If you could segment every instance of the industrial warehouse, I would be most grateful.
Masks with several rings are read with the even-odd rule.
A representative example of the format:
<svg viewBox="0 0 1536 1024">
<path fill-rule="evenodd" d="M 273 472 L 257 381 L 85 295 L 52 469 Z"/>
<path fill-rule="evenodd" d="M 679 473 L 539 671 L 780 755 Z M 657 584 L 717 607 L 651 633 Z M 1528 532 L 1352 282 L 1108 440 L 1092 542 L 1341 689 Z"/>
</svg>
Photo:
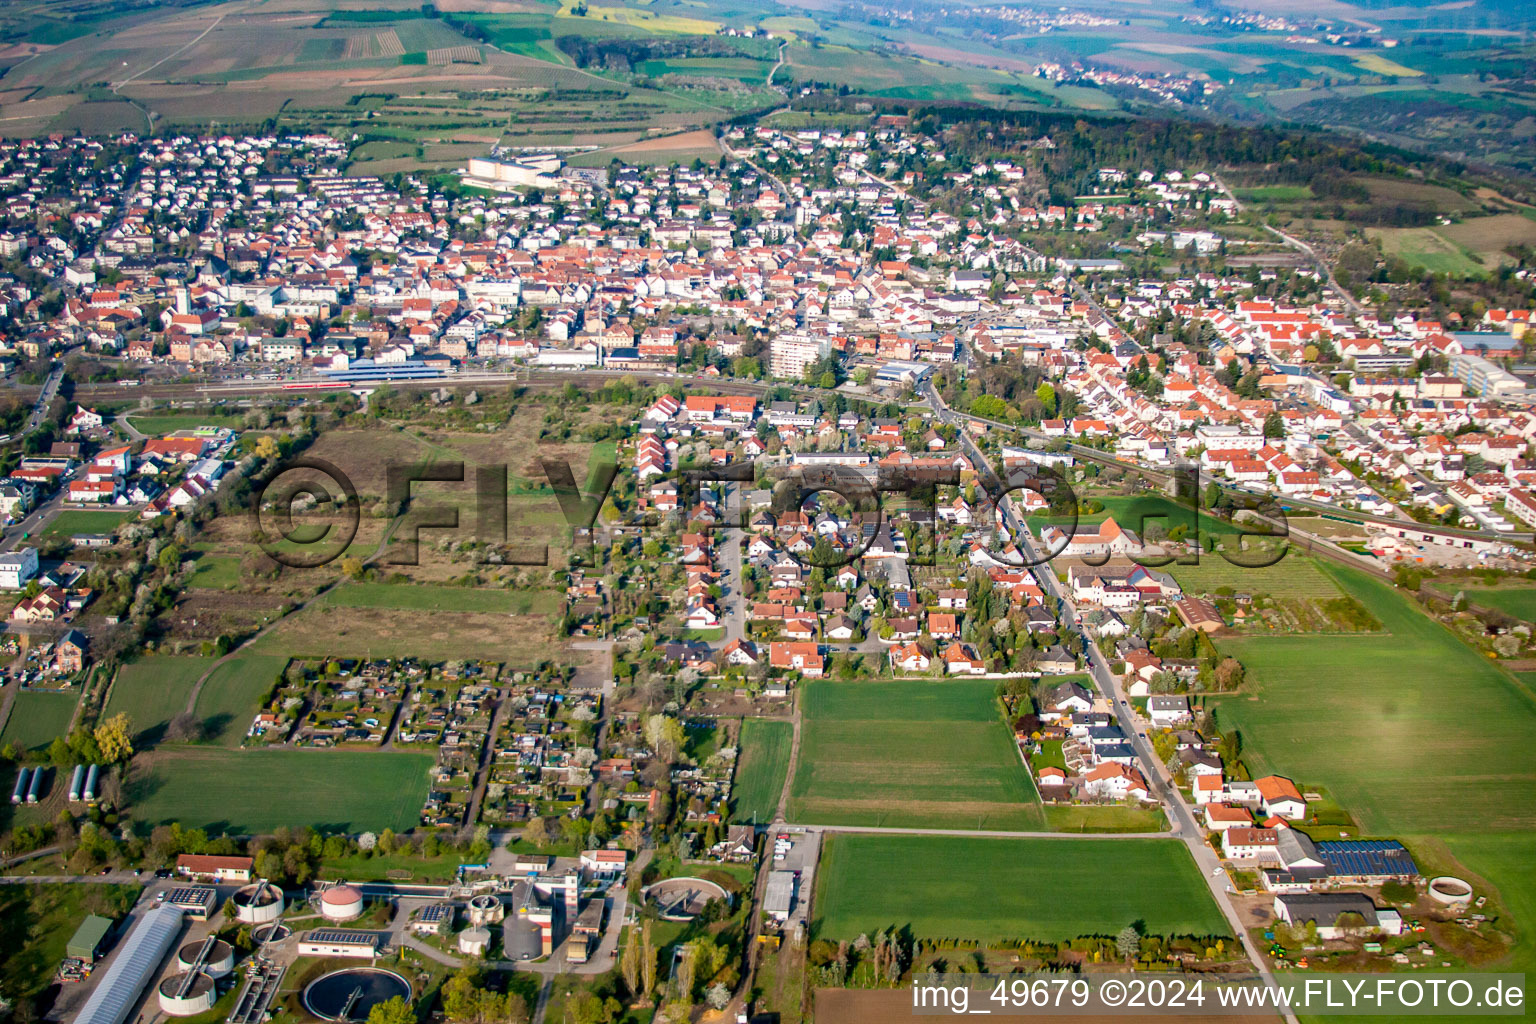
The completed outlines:
<svg viewBox="0 0 1536 1024">
<path fill-rule="evenodd" d="M 364 1020 L 373 1006 L 390 998 L 413 996 L 412 982 L 380 964 L 411 948 L 449 966 L 470 962 L 504 962 L 508 967 L 546 963 L 561 970 L 584 966 L 604 945 L 610 957 L 625 917 L 623 851 L 599 850 L 573 858 L 518 858 L 510 874 L 465 873 L 452 885 L 322 882 L 291 892 L 265 878 L 253 878 L 251 857 L 182 855 L 164 883 L 148 887 L 122 922 L 89 914 L 69 940 L 60 979 L 82 984 L 88 993 L 74 1020 L 90 1024 L 124 1024 L 154 1016 L 174 1018 L 205 1017 L 216 1010 L 231 1024 L 260 1024 L 289 1006 L 322 1021 Z"/>
</svg>

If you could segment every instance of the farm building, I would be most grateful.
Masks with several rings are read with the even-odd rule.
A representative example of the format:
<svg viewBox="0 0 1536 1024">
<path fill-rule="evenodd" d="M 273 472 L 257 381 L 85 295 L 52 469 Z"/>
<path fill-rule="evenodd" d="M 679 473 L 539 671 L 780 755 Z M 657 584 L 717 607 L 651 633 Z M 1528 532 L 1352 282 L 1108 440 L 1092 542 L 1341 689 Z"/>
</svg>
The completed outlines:
<svg viewBox="0 0 1536 1024">
<path fill-rule="evenodd" d="M 101 945 L 113 926 L 113 920 L 92 914 L 87 916 L 77 929 L 66 945 L 67 956 L 78 958 L 88 963 L 95 962 Z"/>
</svg>

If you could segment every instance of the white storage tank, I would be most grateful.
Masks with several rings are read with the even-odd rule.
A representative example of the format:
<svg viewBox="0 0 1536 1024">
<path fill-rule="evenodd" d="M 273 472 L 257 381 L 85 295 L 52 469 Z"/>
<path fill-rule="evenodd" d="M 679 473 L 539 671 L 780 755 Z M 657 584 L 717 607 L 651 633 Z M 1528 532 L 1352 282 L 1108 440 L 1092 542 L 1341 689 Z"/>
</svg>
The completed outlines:
<svg viewBox="0 0 1536 1024">
<path fill-rule="evenodd" d="M 215 981 L 205 973 L 199 972 L 194 974 L 177 974 L 165 979 L 159 987 L 159 1002 L 161 1010 L 169 1016 L 184 1017 L 202 1014 L 212 1009 L 218 999 Z"/>
<path fill-rule="evenodd" d="M 286 908 L 282 889 L 264 880 L 241 888 L 233 895 L 232 900 L 236 909 L 236 917 L 240 922 L 255 925 L 268 924 L 278 919 Z"/>
<path fill-rule="evenodd" d="M 357 888 L 347 884 L 339 884 L 324 891 L 321 896 L 321 913 L 325 918 L 335 921 L 350 921 L 362 915 L 364 907 L 363 893 Z"/>
<path fill-rule="evenodd" d="M 460 933 L 457 940 L 459 952 L 469 956 L 483 956 L 489 947 L 491 940 L 491 932 L 485 927 L 472 927 Z"/>
<path fill-rule="evenodd" d="M 178 952 L 177 965 L 184 972 L 196 968 L 216 980 L 226 977 L 233 971 L 235 961 L 233 948 L 224 940 L 215 940 L 199 964 L 199 956 L 205 944 L 205 939 L 186 943 Z"/>
</svg>

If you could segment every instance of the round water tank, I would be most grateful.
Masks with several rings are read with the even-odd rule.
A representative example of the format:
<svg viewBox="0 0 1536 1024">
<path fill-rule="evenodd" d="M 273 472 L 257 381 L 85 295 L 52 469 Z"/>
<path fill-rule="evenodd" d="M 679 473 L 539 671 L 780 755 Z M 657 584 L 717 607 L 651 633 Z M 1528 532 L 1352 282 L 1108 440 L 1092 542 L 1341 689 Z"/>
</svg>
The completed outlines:
<svg viewBox="0 0 1536 1024">
<path fill-rule="evenodd" d="M 284 897 L 280 887 L 262 881 L 242 888 L 236 892 L 232 898 L 235 906 L 237 919 L 246 924 L 265 924 L 274 921 L 284 912 Z"/>
<path fill-rule="evenodd" d="M 499 898 L 492 894 L 481 894 L 471 898 L 468 907 L 468 916 L 471 926 L 482 926 L 498 923 L 503 919 L 505 912 L 504 906 Z"/>
<path fill-rule="evenodd" d="M 350 885 L 342 884 L 326 890 L 321 896 L 321 914 L 328 919 L 338 921 L 349 921 L 362 915 L 364 906 L 363 896 L 360 890 Z"/>
<path fill-rule="evenodd" d="M 199 969 L 204 973 L 217 980 L 230 974 L 234 966 L 234 949 L 226 942 L 218 939 L 211 948 Z M 192 969 L 204 944 L 200 940 L 187 943 L 178 951 L 177 965 L 183 972 Z"/>
<path fill-rule="evenodd" d="M 159 1002 L 161 1010 L 168 1015 L 182 1017 L 198 1015 L 211 1010 L 217 999 L 216 987 L 213 979 L 206 974 L 200 972 L 189 979 L 187 974 L 177 974 L 165 979 L 159 987 Z"/>
<path fill-rule="evenodd" d="M 491 934 L 489 930 L 483 927 L 472 927 L 460 933 L 458 937 L 458 948 L 461 953 L 471 956 L 482 956 L 490 946 Z"/>
</svg>

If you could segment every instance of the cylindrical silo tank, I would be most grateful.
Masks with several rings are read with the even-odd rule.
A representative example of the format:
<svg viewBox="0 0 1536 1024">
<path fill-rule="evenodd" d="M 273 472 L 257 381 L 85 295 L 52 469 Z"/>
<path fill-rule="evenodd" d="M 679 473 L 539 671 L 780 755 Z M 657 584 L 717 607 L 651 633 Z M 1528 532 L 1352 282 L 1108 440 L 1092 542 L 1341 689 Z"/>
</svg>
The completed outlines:
<svg viewBox="0 0 1536 1024">
<path fill-rule="evenodd" d="M 461 953 L 471 956 L 483 956 L 489 948 L 492 933 L 485 927 L 472 927 L 459 933 L 457 941 L 458 948 Z"/>
<path fill-rule="evenodd" d="M 159 987 L 159 1002 L 161 1010 L 169 1016 L 183 1017 L 201 1014 L 211 1010 L 217 1000 L 215 981 L 208 975 L 199 971 L 196 975 L 177 974 L 165 979 Z"/>
<path fill-rule="evenodd" d="M 204 956 L 199 971 L 216 980 L 231 974 L 234 966 L 234 950 L 230 944 L 222 940 L 216 940 Z M 198 940 L 184 944 L 178 952 L 177 965 L 183 972 L 193 969 L 198 963 L 198 958 L 206 940 Z"/>
<path fill-rule="evenodd" d="M 284 910 L 284 896 L 281 888 L 265 881 L 261 881 L 244 887 L 237 891 L 232 898 L 236 909 L 236 917 L 241 922 L 255 925 L 268 924 L 281 916 Z"/>
<path fill-rule="evenodd" d="M 503 952 L 506 959 L 513 960 L 531 960 L 542 956 L 542 932 L 540 926 L 525 918 L 513 916 L 506 918 L 503 927 Z"/>
<path fill-rule="evenodd" d="M 41 797 L 43 777 L 45 773 L 45 768 L 39 767 L 34 770 L 27 794 L 27 803 L 32 804 L 38 803 Z"/>
<path fill-rule="evenodd" d="M 86 767 L 78 764 L 74 769 L 72 774 L 68 798 L 72 802 L 77 802 L 81 800 L 86 776 Z"/>
<path fill-rule="evenodd" d="M 32 769 L 24 767 L 19 769 L 11 800 L 12 804 L 20 804 L 24 802 L 28 791 Z"/>
<path fill-rule="evenodd" d="M 82 795 L 84 801 L 91 802 L 96 800 L 99 780 L 99 766 L 93 764 L 88 767 Z"/>
<path fill-rule="evenodd" d="M 351 885 L 341 884 L 325 890 L 321 895 L 321 913 L 325 918 L 335 921 L 350 921 L 362 915 L 364 908 L 364 899 L 361 891 Z"/>
</svg>

